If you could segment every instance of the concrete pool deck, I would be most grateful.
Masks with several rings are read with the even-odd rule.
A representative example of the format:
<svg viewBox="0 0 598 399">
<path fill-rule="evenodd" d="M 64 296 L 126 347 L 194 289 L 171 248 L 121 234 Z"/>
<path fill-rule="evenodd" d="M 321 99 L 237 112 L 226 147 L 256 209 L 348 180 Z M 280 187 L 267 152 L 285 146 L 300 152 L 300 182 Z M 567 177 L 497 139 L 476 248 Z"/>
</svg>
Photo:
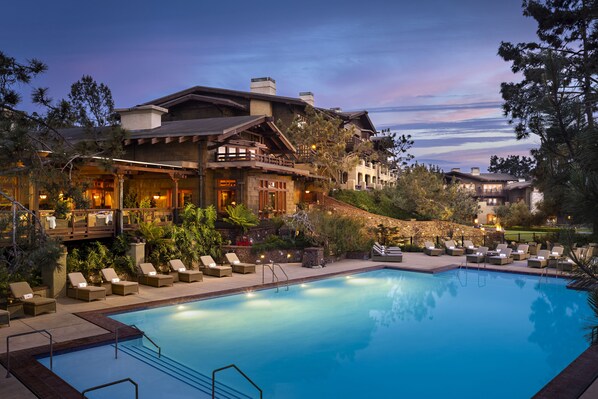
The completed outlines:
<svg viewBox="0 0 598 399">
<path fill-rule="evenodd" d="M 6 365 L 6 336 L 44 329 L 52 334 L 57 349 L 61 350 L 80 345 L 92 345 L 97 342 L 113 339 L 113 332 L 118 322 L 109 321 L 103 314 L 113 312 L 161 305 L 263 288 L 271 286 L 272 276 L 266 267 L 265 276 L 266 286 L 262 285 L 262 267 L 258 267 L 257 273 L 244 275 L 234 274 L 232 278 L 219 278 L 204 276 L 204 281 L 197 283 L 177 283 L 172 287 L 159 288 L 140 286 L 140 294 L 123 297 L 112 295 L 105 300 L 95 301 L 89 303 L 68 298 L 58 298 L 57 312 L 33 317 L 27 317 L 11 320 L 11 326 L 0 328 L 0 361 Z M 282 265 L 291 282 L 298 282 L 385 267 L 431 273 L 446 271 L 460 266 L 466 259 L 462 256 L 441 256 L 433 257 L 418 253 L 405 253 L 402 263 L 348 259 L 327 264 L 326 268 L 316 269 L 304 268 L 297 264 Z M 594 382 L 582 395 L 598 374 L 598 348 L 591 347 L 559 375 L 563 378 L 562 384 L 549 384 L 540 392 L 538 397 L 589 398 L 598 390 L 598 382 Z M 48 339 L 37 333 L 11 339 L 10 345 L 11 353 L 22 353 L 21 359 L 29 359 L 34 354 L 48 352 Z M 37 397 L 15 377 L 4 378 L 7 370 L 0 365 L 0 398 L 33 398 Z M 539 275 L 545 273 L 552 278 L 559 274 L 553 269 L 544 270 L 527 268 L 524 260 L 505 266 L 486 265 L 486 270 L 492 270 Z M 17 359 L 11 362 L 11 369 L 23 368 L 17 376 L 28 384 L 38 395 L 48 389 L 43 380 L 32 384 L 35 372 L 30 370 L 31 378 L 27 376 L 26 367 Z M 59 389 L 42 397 L 70 397 L 67 393 L 62 396 Z M 123 335 L 135 335 L 135 331 L 127 331 Z M 477 269 L 478 265 L 470 264 L 470 268 Z M 575 389 L 565 387 L 573 385 Z"/>
</svg>

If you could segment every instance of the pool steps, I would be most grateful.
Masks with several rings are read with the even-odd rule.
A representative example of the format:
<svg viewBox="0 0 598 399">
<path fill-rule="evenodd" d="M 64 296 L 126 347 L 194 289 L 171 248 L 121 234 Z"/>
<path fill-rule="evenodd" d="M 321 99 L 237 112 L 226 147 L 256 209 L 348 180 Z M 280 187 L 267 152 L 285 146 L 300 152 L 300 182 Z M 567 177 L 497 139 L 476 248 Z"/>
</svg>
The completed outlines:
<svg viewBox="0 0 598 399">
<path fill-rule="evenodd" d="M 176 361 L 163 354 L 159 358 L 156 354 L 155 350 L 151 349 L 139 344 L 140 345 L 119 345 L 119 350 L 140 361 L 204 393 L 211 395 L 212 382 L 211 378 Z M 222 383 L 216 382 L 216 397 L 220 399 L 248 399 L 252 398 Z"/>
</svg>

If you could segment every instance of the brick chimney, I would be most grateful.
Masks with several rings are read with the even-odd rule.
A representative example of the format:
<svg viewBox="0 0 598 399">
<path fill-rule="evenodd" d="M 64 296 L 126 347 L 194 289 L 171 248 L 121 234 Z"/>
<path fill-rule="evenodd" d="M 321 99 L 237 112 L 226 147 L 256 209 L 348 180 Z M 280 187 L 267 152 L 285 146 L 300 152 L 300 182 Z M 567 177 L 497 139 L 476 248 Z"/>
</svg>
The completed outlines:
<svg viewBox="0 0 598 399">
<path fill-rule="evenodd" d="M 251 78 L 250 91 L 256 93 L 272 95 L 276 95 L 276 84 L 275 80 L 269 77 L 263 77 L 259 78 Z"/>
<path fill-rule="evenodd" d="M 130 108 L 116 109 L 115 111 L 119 113 L 121 118 L 121 126 L 125 129 L 132 131 L 154 129 L 161 126 L 161 116 L 169 111 L 167 109 L 153 105 L 145 105 Z"/>
<path fill-rule="evenodd" d="M 300 99 L 313 107 L 315 103 L 314 98 L 314 94 L 311 92 L 300 92 L 299 95 Z"/>
<path fill-rule="evenodd" d="M 478 167 L 472 167 L 471 170 L 471 175 L 478 176 L 480 175 L 480 168 Z"/>
</svg>

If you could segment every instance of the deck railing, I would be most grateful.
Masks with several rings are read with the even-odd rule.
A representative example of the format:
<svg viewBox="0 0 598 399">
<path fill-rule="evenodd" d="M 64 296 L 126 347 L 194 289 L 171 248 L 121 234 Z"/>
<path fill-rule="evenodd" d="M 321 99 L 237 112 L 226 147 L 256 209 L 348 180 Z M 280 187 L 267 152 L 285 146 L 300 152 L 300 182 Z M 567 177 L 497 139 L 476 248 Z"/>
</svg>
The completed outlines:
<svg viewBox="0 0 598 399">
<path fill-rule="evenodd" d="M 225 153 L 216 154 L 216 162 L 234 162 L 251 161 L 255 161 L 269 164 L 282 166 L 289 167 L 294 167 L 294 162 L 285 159 L 267 155 L 251 153 L 250 151 L 245 153 L 237 153 L 233 154 L 231 153 L 223 154 Z"/>
</svg>

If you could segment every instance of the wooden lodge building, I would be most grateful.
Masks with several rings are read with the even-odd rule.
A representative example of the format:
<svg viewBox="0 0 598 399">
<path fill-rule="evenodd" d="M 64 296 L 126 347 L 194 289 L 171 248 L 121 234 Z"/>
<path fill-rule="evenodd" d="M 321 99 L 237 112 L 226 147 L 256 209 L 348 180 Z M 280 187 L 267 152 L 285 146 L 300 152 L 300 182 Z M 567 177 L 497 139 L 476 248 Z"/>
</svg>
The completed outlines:
<svg viewBox="0 0 598 399">
<path fill-rule="evenodd" d="M 37 213 L 48 233 L 66 240 L 108 237 L 123 231 L 135 229 L 138 220 L 150 220 L 160 223 L 172 223 L 178 209 L 189 203 L 202 207 L 213 205 L 222 214 L 227 205 L 243 203 L 263 218 L 294 213 L 299 202 L 317 202 L 319 195 L 316 182 L 323 178 L 314 174 L 308 164 L 303 164 L 297 151 L 276 125 L 278 121 L 288 127 L 297 115 L 304 115 L 307 105 L 313 106 L 313 93 L 301 93 L 299 98 L 277 96 L 275 82 L 270 78 L 252 79 L 250 92 L 196 86 L 134 107 L 116 110 L 120 115 L 122 127 L 129 132 L 124 144 L 125 154 L 121 159 L 115 159 L 107 171 L 101 159 L 90 159 L 80 171 L 92 184 L 86 194 L 91 201 L 91 209 L 71 210 L 66 215 L 56 215 L 46 204 L 47 195 L 25 182 L 10 181 L 3 184 L 4 189 Z M 365 111 L 349 113 L 319 109 L 324 112 L 334 112 L 354 133 L 354 140 L 369 140 L 376 131 Z M 60 130 L 66 140 L 81 140 L 85 133 L 83 127 Z M 140 199 L 150 199 L 151 208 L 137 208 Z"/>
</svg>

